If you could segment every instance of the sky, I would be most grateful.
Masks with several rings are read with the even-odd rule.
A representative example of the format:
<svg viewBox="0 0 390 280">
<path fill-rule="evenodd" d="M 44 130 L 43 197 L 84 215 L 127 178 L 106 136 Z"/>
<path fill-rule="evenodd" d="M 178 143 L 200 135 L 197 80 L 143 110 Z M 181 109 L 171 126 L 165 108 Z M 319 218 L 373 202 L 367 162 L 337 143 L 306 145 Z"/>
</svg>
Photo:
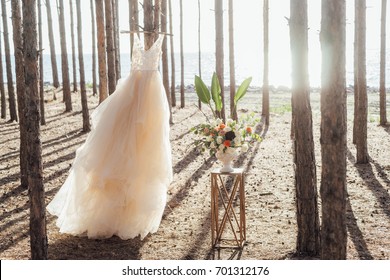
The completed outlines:
<svg viewBox="0 0 390 280">
<path fill-rule="evenodd" d="M 258 69 L 262 69 L 262 54 L 263 48 L 262 27 L 263 0 L 234 0 L 234 24 L 235 50 L 236 60 L 240 60 L 241 64 Z M 270 46 L 269 60 L 270 64 L 270 82 L 272 83 L 273 75 L 284 76 L 287 84 L 291 73 L 289 33 L 286 17 L 289 17 L 289 0 L 269 0 L 270 4 L 269 16 L 270 20 L 269 25 L 270 30 L 269 34 Z M 309 38 L 309 73 L 318 80 L 320 75 L 321 54 L 320 49 L 319 36 L 321 13 L 321 0 L 308 0 L 309 28 L 308 32 Z M 184 52 L 198 52 L 198 0 L 183 0 Z M 214 0 L 201 0 L 201 42 L 202 52 L 215 52 L 215 37 Z M 380 42 L 380 10 L 381 0 L 367 0 L 367 49 L 378 49 Z M 92 53 L 90 1 L 88 0 L 81 1 L 83 22 L 83 44 L 85 53 Z M 347 65 L 352 63 L 354 12 L 353 0 L 347 0 Z M 180 44 L 179 21 L 180 11 L 179 6 L 180 0 L 171 0 L 173 9 L 173 34 L 175 50 L 178 53 Z M 55 10 L 57 0 L 42 0 L 42 2 L 51 1 L 52 5 L 53 26 L 57 54 L 60 54 L 60 43 L 57 11 Z M 119 0 L 120 19 L 120 30 L 129 30 L 128 21 L 128 0 Z M 224 0 L 224 26 L 225 56 L 228 56 L 228 1 Z M 42 10 L 43 17 L 44 53 L 49 54 L 48 31 L 46 9 L 43 5 Z M 69 1 L 64 0 L 68 52 L 71 50 L 70 30 Z M 129 53 L 130 47 L 129 34 L 120 34 L 121 53 Z M 75 23 L 76 27 L 76 15 L 75 0 L 73 0 Z M 10 16 L 10 1 L 7 1 L 8 18 Z M 390 17 L 388 17 L 386 30 L 390 30 Z M 9 19 L 9 29 L 11 30 L 11 23 Z M 142 14 L 139 20 L 142 24 Z M 11 41 L 11 50 L 14 48 Z M 143 10 L 140 6 L 140 14 Z"/>
</svg>

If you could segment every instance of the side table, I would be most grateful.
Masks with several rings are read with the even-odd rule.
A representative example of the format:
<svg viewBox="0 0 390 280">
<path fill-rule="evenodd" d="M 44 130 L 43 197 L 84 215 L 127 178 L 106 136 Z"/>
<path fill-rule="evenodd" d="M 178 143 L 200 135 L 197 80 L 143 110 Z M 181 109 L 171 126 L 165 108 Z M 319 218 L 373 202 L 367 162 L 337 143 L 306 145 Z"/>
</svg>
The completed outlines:
<svg viewBox="0 0 390 280">
<path fill-rule="evenodd" d="M 245 205 L 244 172 L 243 168 L 236 168 L 231 172 L 223 173 L 216 169 L 211 172 L 211 224 L 212 248 L 243 248 L 246 240 L 246 228 Z M 222 178 L 224 176 L 229 176 L 233 177 L 233 184 L 229 188 Z"/>
</svg>

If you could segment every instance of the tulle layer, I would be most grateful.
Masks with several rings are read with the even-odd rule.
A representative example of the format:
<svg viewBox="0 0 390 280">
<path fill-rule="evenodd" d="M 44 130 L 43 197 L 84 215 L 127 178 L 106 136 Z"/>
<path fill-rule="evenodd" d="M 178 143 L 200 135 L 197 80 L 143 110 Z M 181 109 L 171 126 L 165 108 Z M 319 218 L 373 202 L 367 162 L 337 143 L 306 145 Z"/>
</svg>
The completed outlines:
<svg viewBox="0 0 390 280">
<path fill-rule="evenodd" d="M 85 142 L 77 151 L 69 176 L 48 207 L 48 211 L 58 217 L 57 224 L 61 232 L 76 235 L 86 234 L 91 238 L 106 238 L 116 235 L 123 239 L 133 238 L 139 235 L 143 238 L 149 233 L 157 232 L 166 203 L 166 190 L 172 179 L 172 170 L 171 149 L 169 139 L 169 110 L 159 71 L 132 71 L 128 77 L 120 82 L 115 92 L 96 108 L 92 115 L 92 129 Z"/>
</svg>

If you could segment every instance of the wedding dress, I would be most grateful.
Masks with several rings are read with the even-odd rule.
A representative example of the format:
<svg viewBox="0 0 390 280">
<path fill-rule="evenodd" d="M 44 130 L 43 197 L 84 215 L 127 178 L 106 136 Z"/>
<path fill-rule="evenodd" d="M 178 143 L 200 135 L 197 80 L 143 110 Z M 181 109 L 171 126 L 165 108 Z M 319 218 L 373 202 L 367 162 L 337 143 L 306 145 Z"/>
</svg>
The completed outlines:
<svg viewBox="0 0 390 280">
<path fill-rule="evenodd" d="M 83 145 L 77 149 L 75 159 L 65 182 L 46 209 L 52 214 L 58 216 L 57 225 L 62 233 L 68 233 L 74 235 L 86 235 L 90 238 L 107 238 L 116 235 L 123 239 L 133 238 L 139 235 L 143 238 L 149 233 L 157 232 L 166 203 L 167 188 L 172 180 L 172 171 L 171 148 L 169 138 L 169 108 L 158 68 L 161 53 L 162 35 L 150 49 L 145 51 L 138 38 L 135 36 L 131 72 L 126 78 L 119 82 L 115 92 L 99 105 L 92 114 L 92 129 Z"/>
</svg>

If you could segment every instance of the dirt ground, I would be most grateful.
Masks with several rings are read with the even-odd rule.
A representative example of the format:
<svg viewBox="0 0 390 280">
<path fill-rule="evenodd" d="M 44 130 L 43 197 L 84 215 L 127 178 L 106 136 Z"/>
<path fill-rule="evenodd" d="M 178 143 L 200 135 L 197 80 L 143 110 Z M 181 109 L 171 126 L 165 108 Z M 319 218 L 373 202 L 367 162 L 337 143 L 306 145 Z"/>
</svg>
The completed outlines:
<svg viewBox="0 0 390 280">
<path fill-rule="evenodd" d="M 294 195 L 294 179 L 290 135 L 291 116 L 290 95 L 288 91 L 274 89 L 271 93 L 271 118 L 269 127 L 258 126 L 258 130 L 264 140 L 257 144 L 245 155 L 236 160 L 235 166 L 244 168 L 246 172 L 245 186 L 246 200 L 247 242 L 243 250 L 221 249 L 219 253 L 211 251 L 210 210 L 210 172 L 221 164 L 216 160 L 196 151 L 191 144 L 194 138 L 188 129 L 205 120 L 203 114 L 198 110 L 194 93 L 187 93 L 186 109 L 173 108 L 174 123 L 171 127 L 171 138 L 173 159 L 174 179 L 169 189 L 167 205 L 158 232 L 143 239 L 122 240 L 116 237 L 103 240 L 92 240 L 58 233 L 53 215 L 47 214 L 47 226 L 49 259 L 252 259 L 291 259 L 295 248 L 296 238 L 296 225 Z M 390 128 L 378 126 L 378 93 L 369 92 L 368 136 L 370 163 L 366 165 L 354 165 L 356 150 L 352 143 L 353 95 L 348 94 L 348 137 L 347 180 L 349 197 L 347 215 L 348 236 L 347 259 L 390 259 Z M 19 155 L 18 124 L 0 120 L 0 259 L 30 259 L 28 191 L 19 186 Z M 50 88 L 45 95 L 47 125 L 42 127 L 42 145 L 46 202 L 50 201 L 65 180 L 74 157 L 76 148 L 82 144 L 86 137 L 81 131 L 81 103 L 78 94 L 73 93 L 74 112 L 64 114 L 64 104 L 59 100 L 53 101 L 53 92 Z M 321 159 L 319 139 L 320 110 L 318 90 L 312 92 L 312 103 L 318 182 L 319 189 L 321 170 Z M 251 90 L 239 106 L 239 115 L 248 110 L 260 113 L 261 94 L 259 90 Z M 98 98 L 88 93 L 91 112 L 97 106 Z M 58 98 L 63 95 L 58 91 Z"/>
</svg>

